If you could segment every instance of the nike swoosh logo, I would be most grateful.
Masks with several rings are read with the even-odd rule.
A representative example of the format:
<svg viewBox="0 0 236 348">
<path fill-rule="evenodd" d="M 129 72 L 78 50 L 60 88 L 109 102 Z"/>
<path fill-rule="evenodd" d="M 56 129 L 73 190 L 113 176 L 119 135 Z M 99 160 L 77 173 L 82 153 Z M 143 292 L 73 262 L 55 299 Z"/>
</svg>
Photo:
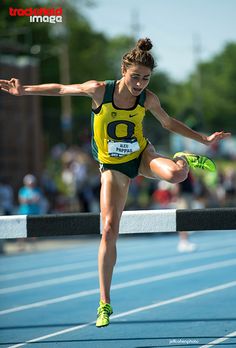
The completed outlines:
<svg viewBox="0 0 236 348">
<path fill-rule="evenodd" d="M 136 116 L 137 114 L 138 113 L 134 114 L 130 114 L 129 116 L 130 118 Z"/>
</svg>

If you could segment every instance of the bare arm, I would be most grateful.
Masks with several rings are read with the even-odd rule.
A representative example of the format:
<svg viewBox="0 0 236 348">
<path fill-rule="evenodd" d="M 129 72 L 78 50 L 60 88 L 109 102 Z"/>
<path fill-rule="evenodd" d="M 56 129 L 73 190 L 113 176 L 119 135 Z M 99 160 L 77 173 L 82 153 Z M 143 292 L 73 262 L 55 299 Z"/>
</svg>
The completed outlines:
<svg viewBox="0 0 236 348">
<path fill-rule="evenodd" d="M 210 145 L 210 144 L 218 141 L 230 136 L 232 134 L 223 132 L 216 132 L 209 136 L 207 136 L 193 130 L 186 125 L 180 121 L 168 115 L 162 107 L 158 98 L 153 92 L 147 91 L 147 98 L 145 104 L 145 106 L 154 116 L 162 125 L 164 128 L 170 131 L 192 139 L 206 145 Z"/>
<path fill-rule="evenodd" d="M 5 92 L 9 93 L 16 96 L 31 95 L 54 96 L 63 96 L 67 95 L 74 96 L 87 96 L 93 98 L 96 93 L 98 87 L 102 85 L 103 83 L 94 80 L 85 82 L 86 83 L 78 84 L 66 85 L 54 83 L 35 85 L 22 85 L 18 79 L 13 78 L 10 80 L 0 80 L 0 89 Z"/>
</svg>

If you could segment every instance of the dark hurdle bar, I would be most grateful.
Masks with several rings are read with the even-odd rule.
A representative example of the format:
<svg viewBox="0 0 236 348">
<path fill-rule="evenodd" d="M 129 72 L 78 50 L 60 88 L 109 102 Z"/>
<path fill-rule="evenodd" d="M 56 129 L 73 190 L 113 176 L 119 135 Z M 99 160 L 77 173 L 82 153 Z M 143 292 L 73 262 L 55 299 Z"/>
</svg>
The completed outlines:
<svg viewBox="0 0 236 348">
<path fill-rule="evenodd" d="M 177 231 L 192 231 L 215 230 L 232 230 L 236 229 L 236 208 L 232 207 L 233 208 L 212 208 L 208 209 L 178 210 L 176 211 L 177 217 L 176 227 Z"/>
<path fill-rule="evenodd" d="M 100 234 L 100 215 L 92 213 L 80 213 L 78 214 L 59 214 L 36 216 L 27 216 L 27 237 L 37 237 L 60 236 L 67 236 L 87 234 L 91 235 L 94 234 Z"/>
</svg>

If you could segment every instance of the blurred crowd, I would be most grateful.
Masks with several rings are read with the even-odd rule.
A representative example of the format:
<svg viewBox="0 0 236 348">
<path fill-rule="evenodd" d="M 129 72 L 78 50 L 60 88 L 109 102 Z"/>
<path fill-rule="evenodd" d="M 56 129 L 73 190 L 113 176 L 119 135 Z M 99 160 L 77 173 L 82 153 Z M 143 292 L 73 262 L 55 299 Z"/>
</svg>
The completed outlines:
<svg viewBox="0 0 236 348">
<path fill-rule="evenodd" d="M 18 189 L 14 190 L 6 178 L 0 178 L 0 215 L 13 215 L 20 214 L 29 215 L 61 213 L 90 212 L 99 212 L 100 175 L 97 163 L 92 159 L 89 146 L 80 147 L 76 146 L 66 148 L 64 144 L 58 144 L 52 150 L 45 169 L 41 177 L 37 177 L 32 173 L 26 173 L 21 182 Z M 139 176 L 132 180 L 125 210 L 153 209 L 193 209 L 217 207 L 227 207 L 236 206 L 236 169 L 228 165 L 216 173 L 190 172 L 188 177 L 183 183 L 173 185 L 164 181 L 152 180 Z M 178 252 L 193 252 L 197 246 L 189 240 L 189 234 L 184 231 L 179 232 Z M 19 251 L 25 250 L 24 240 L 17 240 Z M 0 240 L 0 253 L 4 252 L 4 243 Z"/>
<path fill-rule="evenodd" d="M 97 163 L 91 157 L 89 148 L 83 148 L 74 146 L 67 149 L 63 144 L 58 144 L 53 148 L 45 170 L 41 177 L 36 178 L 35 173 L 27 173 L 22 180 L 22 184 L 18 191 L 15 193 L 6 178 L 0 178 L 0 215 L 23 214 L 43 214 L 77 212 L 99 212 L 100 176 Z M 188 177 L 183 183 L 174 185 L 163 181 L 156 181 L 138 177 L 131 182 L 126 208 L 128 210 L 182 208 L 228 207 L 236 205 L 236 172 L 232 167 L 228 166 L 216 173 L 196 173 L 190 172 Z"/>
</svg>

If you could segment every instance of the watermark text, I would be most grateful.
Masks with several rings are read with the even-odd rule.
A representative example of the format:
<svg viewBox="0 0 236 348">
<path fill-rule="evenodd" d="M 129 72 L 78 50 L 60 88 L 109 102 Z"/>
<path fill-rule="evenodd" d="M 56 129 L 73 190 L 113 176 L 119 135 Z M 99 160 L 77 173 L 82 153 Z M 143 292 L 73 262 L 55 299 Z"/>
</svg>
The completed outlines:
<svg viewBox="0 0 236 348">
<path fill-rule="evenodd" d="M 63 18 L 63 16 L 62 18 L 63 12 L 62 8 L 46 8 L 42 7 L 38 8 L 16 8 L 10 7 L 9 10 L 9 14 L 11 17 L 15 17 L 19 16 L 20 17 L 29 17 L 29 21 L 32 23 L 53 23 L 53 24 L 57 23 L 61 23 Z"/>
</svg>

